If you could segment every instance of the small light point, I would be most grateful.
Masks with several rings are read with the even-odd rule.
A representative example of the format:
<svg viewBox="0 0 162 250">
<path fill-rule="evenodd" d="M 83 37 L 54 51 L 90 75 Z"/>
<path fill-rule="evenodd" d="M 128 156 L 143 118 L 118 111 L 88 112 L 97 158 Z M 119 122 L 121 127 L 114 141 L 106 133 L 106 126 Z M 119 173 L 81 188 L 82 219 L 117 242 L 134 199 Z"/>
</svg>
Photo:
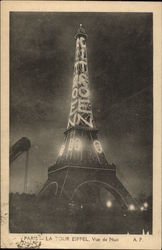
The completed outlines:
<svg viewBox="0 0 162 250">
<path fill-rule="evenodd" d="M 129 206 L 129 210 L 132 211 L 136 210 L 135 209 L 135 208 L 134 204 L 130 204 Z"/>
<path fill-rule="evenodd" d="M 145 202 L 143 204 L 145 208 L 148 208 L 148 204 L 149 203 Z"/>
<path fill-rule="evenodd" d="M 112 203 L 109 199 L 106 203 L 106 205 L 108 208 L 112 207 Z"/>
<path fill-rule="evenodd" d="M 59 154 L 61 157 L 63 153 L 65 148 L 65 145 L 62 145 L 60 150 Z"/>
<path fill-rule="evenodd" d="M 144 207 L 142 205 L 140 209 L 142 211 L 144 211 Z"/>
</svg>

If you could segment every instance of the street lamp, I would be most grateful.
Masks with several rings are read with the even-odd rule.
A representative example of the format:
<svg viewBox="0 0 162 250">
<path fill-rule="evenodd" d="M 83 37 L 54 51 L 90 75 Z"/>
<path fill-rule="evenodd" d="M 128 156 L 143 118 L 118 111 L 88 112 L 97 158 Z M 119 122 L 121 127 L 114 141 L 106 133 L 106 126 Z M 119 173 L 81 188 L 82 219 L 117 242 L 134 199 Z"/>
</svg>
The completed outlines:
<svg viewBox="0 0 162 250">
<path fill-rule="evenodd" d="M 143 203 L 144 208 L 148 208 L 148 203 L 146 202 Z"/>
<path fill-rule="evenodd" d="M 142 205 L 140 208 L 141 211 L 144 211 L 144 207 Z"/>
<path fill-rule="evenodd" d="M 129 210 L 132 211 L 136 210 L 135 209 L 135 205 L 134 204 L 130 204 L 129 206 Z"/>
</svg>

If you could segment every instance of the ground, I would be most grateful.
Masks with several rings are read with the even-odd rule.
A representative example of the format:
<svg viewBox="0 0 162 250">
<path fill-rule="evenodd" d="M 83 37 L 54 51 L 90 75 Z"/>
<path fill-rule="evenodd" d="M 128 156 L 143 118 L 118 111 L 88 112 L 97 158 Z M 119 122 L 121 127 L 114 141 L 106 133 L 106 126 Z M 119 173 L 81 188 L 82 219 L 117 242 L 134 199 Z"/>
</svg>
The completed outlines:
<svg viewBox="0 0 162 250">
<path fill-rule="evenodd" d="M 119 209 L 112 208 L 112 209 L 101 207 L 100 208 L 91 204 L 85 204 L 79 205 L 64 203 L 63 201 L 59 201 L 55 199 L 51 200 L 37 200 L 36 195 L 18 194 L 10 194 L 10 213 L 9 220 L 10 224 L 9 227 L 11 233 L 66 233 L 109 234 L 142 234 L 143 228 L 145 233 L 149 231 L 150 235 L 152 232 L 152 212 L 150 208 L 146 211 L 126 211 Z"/>
</svg>

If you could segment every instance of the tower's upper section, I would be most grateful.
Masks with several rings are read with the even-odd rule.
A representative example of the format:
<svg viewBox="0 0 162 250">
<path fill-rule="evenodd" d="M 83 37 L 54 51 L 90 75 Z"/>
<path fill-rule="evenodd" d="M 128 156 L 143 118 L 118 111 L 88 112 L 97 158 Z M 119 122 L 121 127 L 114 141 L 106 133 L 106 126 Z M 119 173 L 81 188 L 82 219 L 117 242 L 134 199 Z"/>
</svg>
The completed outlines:
<svg viewBox="0 0 162 250">
<path fill-rule="evenodd" d="M 75 36 L 75 39 L 78 39 L 76 38 L 82 36 L 86 38 L 88 37 L 88 36 L 86 32 L 84 26 L 83 28 L 82 24 L 80 24 L 80 27 L 79 27 Z"/>
<path fill-rule="evenodd" d="M 90 98 L 88 71 L 87 53 L 86 42 L 87 35 L 84 29 L 81 24 L 75 37 L 76 41 L 75 55 L 74 68 L 72 90 L 71 105 L 67 128 L 65 132 L 65 136 L 64 143 L 61 147 L 57 161 L 55 165 L 61 166 L 65 165 L 78 166 L 88 166 L 95 167 L 108 166 L 108 164 L 103 151 L 102 146 L 98 138 L 97 134 L 97 130 L 94 123 Z"/>
<path fill-rule="evenodd" d="M 68 124 L 67 128 L 79 126 L 79 127 L 94 128 L 94 123 L 91 104 L 90 99 L 89 82 L 88 71 L 87 50 L 86 45 L 86 41 L 87 35 L 85 30 L 81 24 L 77 32 L 75 37 L 76 41 L 75 57 L 74 68 L 73 81 L 72 92 L 71 105 L 69 117 Z"/>
</svg>

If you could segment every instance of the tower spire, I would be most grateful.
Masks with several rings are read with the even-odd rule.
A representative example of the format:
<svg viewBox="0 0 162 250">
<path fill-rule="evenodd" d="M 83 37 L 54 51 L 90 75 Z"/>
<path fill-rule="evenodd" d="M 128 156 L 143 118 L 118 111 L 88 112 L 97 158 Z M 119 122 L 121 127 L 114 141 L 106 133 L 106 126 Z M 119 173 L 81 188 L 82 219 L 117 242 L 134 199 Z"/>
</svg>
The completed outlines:
<svg viewBox="0 0 162 250">
<path fill-rule="evenodd" d="M 88 36 L 85 30 L 85 29 L 81 23 L 80 25 L 75 36 L 75 39 L 78 39 L 76 38 L 82 36 L 86 38 L 88 37 Z"/>
<path fill-rule="evenodd" d="M 78 126 L 88 127 L 90 128 L 94 128 L 94 123 L 90 98 L 89 84 L 88 69 L 87 51 L 86 44 L 87 35 L 85 30 L 82 25 L 81 23 L 80 26 L 75 36 L 76 42 L 75 59 L 74 66 L 73 81 L 72 92 L 71 105 L 68 123 L 67 128 Z"/>
</svg>

